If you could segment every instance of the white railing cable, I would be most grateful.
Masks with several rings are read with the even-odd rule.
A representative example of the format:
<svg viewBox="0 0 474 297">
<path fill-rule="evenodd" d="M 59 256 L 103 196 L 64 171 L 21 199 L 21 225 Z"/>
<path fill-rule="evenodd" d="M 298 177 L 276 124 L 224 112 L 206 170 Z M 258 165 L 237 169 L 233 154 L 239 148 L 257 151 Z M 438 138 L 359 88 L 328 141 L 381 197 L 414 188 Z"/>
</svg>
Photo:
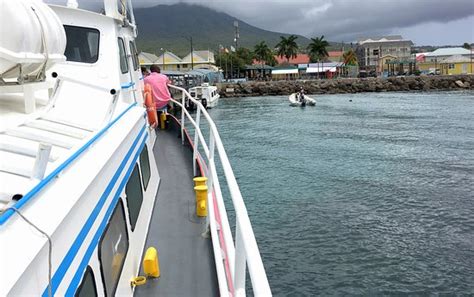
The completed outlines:
<svg viewBox="0 0 474 297">
<path fill-rule="evenodd" d="M 181 119 L 181 135 L 184 144 L 184 122 L 186 117 L 195 130 L 195 145 L 193 153 L 194 164 L 198 155 L 198 145 L 201 145 L 208 162 L 209 175 L 208 186 L 210 190 L 208 195 L 209 219 L 219 284 L 221 295 L 228 290 L 233 288 L 232 296 L 245 296 L 245 283 L 246 265 L 248 268 L 254 296 L 271 296 L 271 291 L 255 237 L 243 198 L 215 124 L 210 116 L 200 102 L 193 98 L 185 89 L 172 85 L 168 86 L 182 92 L 181 102 L 171 100 L 182 108 Z M 216 148 L 218 154 L 235 211 L 236 234 L 235 243 L 231 233 L 224 202 L 217 174 L 214 151 Z M 226 255 L 221 255 L 221 248 L 214 209 L 216 209 L 221 219 L 221 226 Z M 209 126 L 209 147 L 199 127 L 201 115 L 205 118 Z M 185 108 L 186 99 L 194 103 L 198 107 L 196 122 Z M 222 260 L 225 256 L 230 268 L 231 280 L 228 280 L 225 272 L 224 264 Z M 214 190 L 217 205 L 214 205 L 212 190 Z"/>
</svg>

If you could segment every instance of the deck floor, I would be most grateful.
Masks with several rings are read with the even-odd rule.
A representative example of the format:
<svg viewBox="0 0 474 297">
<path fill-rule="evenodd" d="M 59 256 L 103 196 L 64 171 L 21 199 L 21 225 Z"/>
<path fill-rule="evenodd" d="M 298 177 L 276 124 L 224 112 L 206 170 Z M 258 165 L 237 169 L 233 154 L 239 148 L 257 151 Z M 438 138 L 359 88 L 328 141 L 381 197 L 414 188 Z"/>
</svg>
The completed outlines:
<svg viewBox="0 0 474 297">
<path fill-rule="evenodd" d="M 183 146 L 175 131 L 159 131 L 156 143 L 153 150 L 156 158 L 161 179 L 147 240 L 146 247 L 154 246 L 158 250 L 161 275 L 159 279 L 149 279 L 145 285 L 136 288 L 135 296 L 218 296 L 218 288 L 211 239 L 202 237 L 205 226 L 205 219 L 198 218 L 195 214 L 195 199 L 193 187 L 192 154 L 187 147 Z"/>
</svg>

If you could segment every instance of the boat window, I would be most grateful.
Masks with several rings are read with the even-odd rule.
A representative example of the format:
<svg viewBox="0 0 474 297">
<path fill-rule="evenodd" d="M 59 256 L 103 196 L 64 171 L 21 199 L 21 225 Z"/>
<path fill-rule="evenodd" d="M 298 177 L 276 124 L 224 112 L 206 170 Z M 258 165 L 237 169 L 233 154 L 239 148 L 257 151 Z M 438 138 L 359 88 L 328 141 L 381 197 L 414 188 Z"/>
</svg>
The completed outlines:
<svg viewBox="0 0 474 297">
<path fill-rule="evenodd" d="M 140 211 L 143 200 L 143 195 L 141 183 L 140 176 L 138 168 L 138 164 L 136 164 L 131 176 L 127 184 L 125 189 L 129 215 L 130 221 L 131 229 L 134 230 Z"/>
<path fill-rule="evenodd" d="M 135 43 L 132 41 L 131 40 L 129 44 L 130 46 L 130 51 L 132 58 L 134 69 L 136 72 L 138 69 L 139 62 L 138 55 Z"/>
<path fill-rule="evenodd" d="M 93 272 L 91 267 L 87 266 L 86 270 L 83 277 L 82 281 L 78 289 L 75 294 L 75 297 L 87 297 L 98 296 L 97 291 L 96 284 Z"/>
<path fill-rule="evenodd" d="M 149 159 L 147 147 L 145 144 L 143 151 L 141 152 L 140 159 L 141 171 L 143 183 L 145 191 L 146 191 L 147 187 L 148 186 L 151 174 L 150 169 Z"/>
<path fill-rule="evenodd" d="M 128 67 L 128 63 L 126 53 L 124 42 L 122 38 L 118 38 L 118 42 L 120 59 L 120 67 L 123 74 L 127 73 L 129 69 Z"/>
<path fill-rule="evenodd" d="M 103 234 L 99 244 L 99 258 L 103 282 L 104 284 L 105 296 L 114 296 L 122 270 L 127 252 L 129 247 L 129 239 L 126 224 L 123 204 L 120 198 L 107 225 L 105 233 Z"/>
<path fill-rule="evenodd" d="M 64 27 L 66 32 L 67 42 L 65 52 L 65 54 L 67 61 L 86 63 L 94 63 L 98 60 L 100 32 L 96 29 L 90 28 L 80 27 L 65 25 Z"/>
</svg>

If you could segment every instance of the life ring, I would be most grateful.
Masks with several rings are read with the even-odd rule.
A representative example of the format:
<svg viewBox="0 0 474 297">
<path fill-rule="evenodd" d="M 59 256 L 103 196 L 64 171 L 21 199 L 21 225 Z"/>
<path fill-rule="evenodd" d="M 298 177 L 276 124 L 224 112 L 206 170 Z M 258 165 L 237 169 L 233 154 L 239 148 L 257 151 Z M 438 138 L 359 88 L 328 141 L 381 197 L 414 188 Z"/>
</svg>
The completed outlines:
<svg viewBox="0 0 474 297">
<path fill-rule="evenodd" d="M 144 91 L 144 101 L 147 112 L 148 121 L 150 125 L 150 126 L 154 127 L 158 124 L 156 108 L 154 103 L 153 101 L 152 90 L 150 85 L 149 84 L 145 84 Z"/>
</svg>

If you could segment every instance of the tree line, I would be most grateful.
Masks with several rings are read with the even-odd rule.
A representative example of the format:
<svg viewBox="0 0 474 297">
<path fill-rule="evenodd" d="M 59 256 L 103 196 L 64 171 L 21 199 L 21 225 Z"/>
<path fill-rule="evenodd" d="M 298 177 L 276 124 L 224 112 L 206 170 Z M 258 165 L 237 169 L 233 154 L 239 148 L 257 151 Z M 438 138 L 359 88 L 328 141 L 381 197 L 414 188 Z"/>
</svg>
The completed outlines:
<svg viewBox="0 0 474 297">
<path fill-rule="evenodd" d="M 328 56 L 328 52 L 329 42 L 324 39 L 324 35 L 319 37 L 311 38 L 311 41 L 306 48 L 300 48 L 296 41 L 298 37 L 295 35 L 286 36 L 280 36 L 280 40 L 273 50 L 263 41 L 255 45 L 252 50 L 243 47 L 239 48 L 234 52 L 220 51 L 216 58 L 216 64 L 223 70 L 228 78 L 230 73 L 239 73 L 244 70 L 246 65 L 252 65 L 255 61 L 263 67 L 263 65 L 275 66 L 277 63 L 275 56 L 284 57 L 289 65 L 291 58 L 296 58 L 300 52 L 304 51 L 309 55 L 310 63 L 317 63 L 324 62 Z M 357 65 L 357 58 L 354 51 L 351 49 L 343 53 L 343 62 L 347 65 Z"/>
</svg>

